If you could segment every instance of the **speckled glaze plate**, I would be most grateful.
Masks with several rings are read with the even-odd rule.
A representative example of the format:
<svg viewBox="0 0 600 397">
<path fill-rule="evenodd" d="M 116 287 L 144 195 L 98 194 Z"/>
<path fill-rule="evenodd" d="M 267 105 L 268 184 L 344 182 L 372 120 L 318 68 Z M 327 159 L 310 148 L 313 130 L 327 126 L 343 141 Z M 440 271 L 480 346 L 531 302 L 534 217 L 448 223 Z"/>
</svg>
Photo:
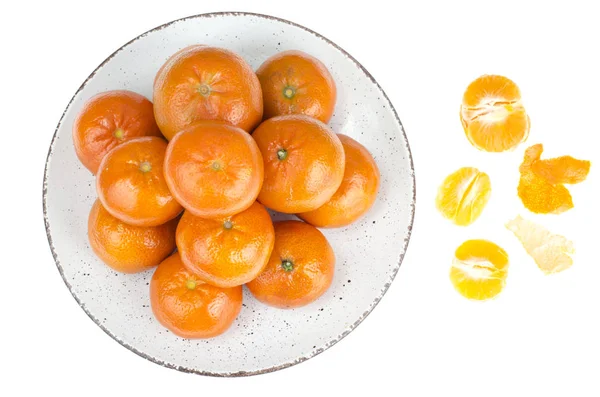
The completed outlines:
<svg viewBox="0 0 600 397">
<path fill-rule="evenodd" d="M 355 328 L 374 308 L 385 293 L 400 267 L 409 240 L 414 214 L 415 192 L 414 170 L 408 142 L 396 112 L 386 95 L 371 75 L 351 56 L 335 44 L 311 30 L 287 21 L 263 15 L 243 13 L 215 13 L 189 17 L 160 26 L 133 39 L 107 58 L 86 80 L 69 103 L 59 123 L 50 147 L 45 171 L 43 200 L 45 220 L 50 246 L 57 266 L 68 288 L 87 315 L 112 338 L 135 353 L 156 363 L 182 371 L 215 376 L 237 376 L 259 374 L 285 368 L 309 359 L 334 345 Z M 241 54 L 255 69 L 271 55 L 283 50 L 298 49 L 316 56 L 329 68 L 337 83 L 338 97 L 334 115 L 330 123 L 333 130 L 353 137 L 368 148 L 379 165 L 381 173 L 381 188 L 375 205 L 363 219 L 347 228 L 323 231 L 335 250 L 337 259 L 335 276 L 331 288 L 317 301 L 301 309 L 281 310 L 261 305 L 245 290 L 243 310 L 228 332 L 211 340 L 184 340 L 167 331 L 154 319 L 149 303 L 149 282 L 153 271 L 132 275 L 117 274 L 94 256 L 87 239 L 87 216 L 96 196 L 94 178 L 79 162 L 74 151 L 71 135 L 72 124 L 85 101 L 99 92 L 115 89 L 128 89 L 152 98 L 152 83 L 157 70 L 169 56 L 185 46 L 199 43 L 227 48 Z"/>
</svg>

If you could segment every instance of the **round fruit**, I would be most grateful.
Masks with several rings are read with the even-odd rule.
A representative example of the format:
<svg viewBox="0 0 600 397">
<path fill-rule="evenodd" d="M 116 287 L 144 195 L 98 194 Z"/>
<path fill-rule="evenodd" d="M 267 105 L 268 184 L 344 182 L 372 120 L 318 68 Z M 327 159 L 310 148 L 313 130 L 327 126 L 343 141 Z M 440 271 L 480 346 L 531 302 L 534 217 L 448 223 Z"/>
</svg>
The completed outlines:
<svg viewBox="0 0 600 397">
<path fill-rule="evenodd" d="M 251 206 L 256 199 L 261 188 L 264 172 L 262 156 L 252 137 L 241 129 L 219 122 L 209 121 L 195 124 L 175 136 L 168 145 L 165 158 L 165 178 L 170 190 L 180 204 L 194 215 L 205 218 L 227 217 L 243 211 Z"/>
<path fill-rule="evenodd" d="M 464 94 L 461 107 L 460 118 L 466 135 L 472 145 L 480 150 L 491 152 L 500 152 L 512 149 L 528 138 L 530 127 L 530 120 L 523 105 L 519 88 L 513 81 L 503 76 L 495 75 L 484 75 L 473 81 L 467 88 Z"/>
<path fill-rule="evenodd" d="M 272 251 L 274 242 L 274 228 L 269 214 L 262 204 L 256 202 L 246 210 L 233 216 L 214 219 L 206 219 L 197 217 L 186 211 L 181 219 L 176 232 L 176 242 L 183 262 L 187 268 L 202 280 L 210 284 L 225 288 L 241 285 L 253 280 L 265 267 Z"/>
<path fill-rule="evenodd" d="M 469 225 L 478 219 L 490 198 L 492 189 L 489 176 L 484 172 L 472 167 L 463 167 L 447 176 L 439 187 L 436 199 L 436 207 L 443 216 L 459 226 L 465 226 Z"/>
<path fill-rule="evenodd" d="M 156 227 L 147 227 L 133 226 L 125 223 L 112 216 L 101 204 L 97 199 L 91 209 L 88 220 L 88 236 L 91 247 L 97 256 L 107 265 L 117 271 L 124 273 L 134 273 L 146 270 L 157 265 L 175 249 L 175 233 L 177 225 L 176 219 Z"/>
<path fill-rule="evenodd" d="M 315 210 L 327 202 L 341 185 L 344 174 L 344 150 L 339 138 L 326 124 L 305 115 L 289 115 L 275 117 L 265 121 L 252 134 L 262 154 L 264 161 L 264 182 L 258 198 L 261 203 L 274 210 L 285 213 L 299 213 Z"/>
<path fill-rule="evenodd" d="M 160 264 L 153 275 L 150 285 L 150 298 L 152 310 L 157 320 L 164 326 L 178 336 L 185 338 L 210 338 L 224 333 L 231 325 L 240 312 L 242 305 L 242 287 L 224 288 L 209 285 L 197 279 L 195 275 L 187 270 L 183 264 L 178 253 L 174 253 Z"/>
<path fill-rule="evenodd" d="M 301 51 L 286 51 L 275 55 L 264 62 L 256 72 L 262 88 L 264 105 L 264 115 L 265 119 L 280 115 L 291 114 L 304 114 L 328 123 L 333 113 L 336 100 L 336 87 L 333 78 L 325 66 L 317 59 Z"/>
<path fill-rule="evenodd" d="M 450 278 L 454 287 L 460 294 L 469 299 L 478 300 L 484 300 L 492 298 L 499 294 L 505 286 L 507 276 L 509 261 L 507 253 L 500 247 L 494 243 L 486 240 L 467 240 L 457 248 L 450 272 Z"/>
<path fill-rule="evenodd" d="M 155 226 L 163 224 L 179 215 L 183 209 L 170 192 L 166 183 L 163 172 L 163 166 L 167 144 L 164 139 L 157 137 L 145 137 L 131 140 L 120 145 L 109 152 L 101 162 L 96 180 L 97 193 L 102 204 L 112 215 L 126 223 L 139 226 Z"/>
<path fill-rule="evenodd" d="M 256 278 L 247 284 L 250 291 L 257 299 L 266 304 L 281 308 L 294 308 L 306 305 L 314 301 L 324 294 L 331 284 L 333 278 L 335 263 L 335 256 L 332 248 L 322 233 L 311 225 L 298 221 L 283 221 L 274 223 L 275 235 L 275 245 L 268 263 L 263 272 Z"/>
<path fill-rule="evenodd" d="M 345 156 L 345 168 L 344 175 L 341 185 L 331 199 L 322 206 L 313 211 L 297 214 L 301 219 L 317 227 L 341 227 L 351 224 L 366 213 L 375 202 L 379 186 L 380 174 L 376 162 L 366 148 L 348 136 L 337 134 L 344 148 Z"/>
<path fill-rule="evenodd" d="M 73 129 L 73 140 L 76 153 L 83 165 L 95 175 L 100 163 L 105 155 L 114 147 L 132 138 L 147 136 L 162 136 L 155 122 L 152 103 L 144 97 L 134 92 L 120 90 L 101 93 L 93 97 L 86 103 L 74 122 Z"/>
<path fill-rule="evenodd" d="M 170 140 L 175 134 L 199 120 L 220 120 L 249 132 L 261 121 L 263 112 L 263 100 L 259 81 L 251 67 L 239 56 L 228 50 L 200 45 L 195 45 L 183 49 L 174 54 L 161 68 L 155 79 L 154 86 L 154 111 L 157 123 L 165 137 Z"/>
</svg>

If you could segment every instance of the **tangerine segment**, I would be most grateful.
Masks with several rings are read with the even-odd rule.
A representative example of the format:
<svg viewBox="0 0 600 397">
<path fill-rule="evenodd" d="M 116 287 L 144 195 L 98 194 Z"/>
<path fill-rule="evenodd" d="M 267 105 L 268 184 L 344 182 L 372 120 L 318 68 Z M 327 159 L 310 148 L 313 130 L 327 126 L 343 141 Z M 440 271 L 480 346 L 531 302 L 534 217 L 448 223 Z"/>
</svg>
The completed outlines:
<svg viewBox="0 0 600 397">
<path fill-rule="evenodd" d="M 518 86 L 512 81 L 504 76 L 492 75 L 484 75 L 472 82 L 464 93 L 460 114 L 460 118 L 466 135 L 472 145 L 481 150 L 492 152 L 500 152 L 512 149 L 527 139 L 530 127 L 530 120 L 521 101 L 521 95 Z"/>
<path fill-rule="evenodd" d="M 573 208 L 572 196 L 563 183 L 578 183 L 586 179 L 591 165 L 589 161 L 577 160 L 570 156 L 564 156 L 557 158 L 544 160 L 540 159 L 543 149 L 543 144 L 537 144 L 528 148 L 525 152 L 524 159 L 519 169 L 521 175 L 518 187 L 518 194 L 526 208 L 535 213 L 558 214 Z"/>
<path fill-rule="evenodd" d="M 504 287 L 507 275 L 508 266 L 509 262 L 507 253 L 499 246 L 487 240 L 468 240 L 457 248 L 450 272 L 450 278 L 454 287 L 460 294 L 469 299 L 478 300 L 484 300 L 492 298 L 499 294 Z"/>
<path fill-rule="evenodd" d="M 573 260 L 570 255 L 575 253 L 573 242 L 568 240 L 563 236 L 552 233 L 543 227 L 530 221 L 523 219 L 520 215 L 506 224 L 506 226 L 520 241 L 527 252 L 534 260 L 540 269 L 546 274 L 556 273 L 564 270 L 572 266 Z"/>
<path fill-rule="evenodd" d="M 491 185 L 489 177 L 486 173 L 482 172 L 475 168 L 469 167 L 463 167 L 446 177 L 439 189 L 436 199 L 436 206 L 439 212 L 445 217 L 460 226 L 466 226 L 474 222 L 481 214 L 491 195 Z"/>
</svg>

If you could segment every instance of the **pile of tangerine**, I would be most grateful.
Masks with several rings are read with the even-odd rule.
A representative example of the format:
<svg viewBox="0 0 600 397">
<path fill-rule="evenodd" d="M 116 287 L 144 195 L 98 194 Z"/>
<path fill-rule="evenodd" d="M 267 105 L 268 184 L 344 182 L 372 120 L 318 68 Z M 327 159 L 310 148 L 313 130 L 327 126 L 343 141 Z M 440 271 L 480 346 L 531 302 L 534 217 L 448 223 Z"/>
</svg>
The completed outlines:
<svg viewBox="0 0 600 397">
<path fill-rule="evenodd" d="M 157 321 L 177 335 L 187 338 L 210 338 L 227 331 L 242 308 L 242 284 L 261 302 L 279 308 L 296 308 L 317 300 L 331 286 L 336 257 L 326 238 L 316 227 L 344 227 L 362 217 L 374 203 L 379 186 L 379 170 L 371 154 L 359 143 L 345 135 L 335 134 L 327 124 L 333 114 L 336 98 L 336 85 L 329 71 L 318 59 L 299 51 L 284 51 L 266 60 L 255 73 L 241 57 L 229 50 L 196 44 L 173 54 L 155 75 L 152 101 L 131 91 L 110 91 L 96 95 L 86 103 L 73 125 L 74 146 L 79 159 L 96 177 L 97 199 L 89 214 L 88 233 L 90 244 L 97 256 L 114 270 L 125 273 L 141 272 L 158 265 L 150 283 L 150 304 Z M 272 222 L 266 207 L 282 213 L 295 214 L 305 222 L 295 220 Z"/>
</svg>

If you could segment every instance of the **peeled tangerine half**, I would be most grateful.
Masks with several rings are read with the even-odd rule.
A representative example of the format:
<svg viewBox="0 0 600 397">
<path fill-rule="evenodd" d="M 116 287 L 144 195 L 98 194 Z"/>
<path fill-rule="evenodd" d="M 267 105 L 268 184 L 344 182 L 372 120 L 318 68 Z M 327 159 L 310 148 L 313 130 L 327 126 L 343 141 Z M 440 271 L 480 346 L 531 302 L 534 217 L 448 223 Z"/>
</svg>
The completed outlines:
<svg viewBox="0 0 600 397">
<path fill-rule="evenodd" d="M 475 168 L 469 167 L 463 167 L 446 177 L 439 189 L 436 199 L 436 207 L 443 216 L 452 221 L 457 225 L 466 226 L 474 222 L 481 214 L 491 195 L 491 185 L 489 177 L 486 173 L 482 172 Z"/>
<path fill-rule="evenodd" d="M 499 294 L 504 287 L 506 280 L 509 262 L 507 253 L 500 247 L 494 243 L 486 240 L 468 240 L 457 248 L 450 272 L 450 278 L 454 287 L 460 294 L 469 299 L 478 300 L 484 300 L 492 298 Z"/>
<path fill-rule="evenodd" d="M 491 152 L 501 152 L 515 148 L 519 144 L 528 138 L 530 126 L 530 120 L 521 101 L 521 94 L 517 85 L 511 80 L 503 76 L 495 75 L 484 75 L 473 81 L 467 88 L 463 96 L 460 114 L 461 121 L 466 135 L 472 145 L 481 150 Z"/>
<path fill-rule="evenodd" d="M 575 253 L 573 242 L 560 235 L 554 234 L 543 227 L 530 221 L 523 219 L 520 215 L 506 224 L 506 226 L 520 241 L 527 252 L 534 260 L 540 269 L 546 274 L 550 274 L 560 272 L 572 266 L 574 260 L 570 257 Z"/>
<path fill-rule="evenodd" d="M 518 187 L 518 194 L 524 206 L 532 212 L 546 214 L 558 214 L 573 208 L 573 203 L 570 191 L 562 184 L 575 184 L 585 180 L 589 172 L 591 163 L 588 161 L 576 159 L 570 156 L 563 156 L 556 158 L 542 160 L 543 144 L 537 144 L 526 149 L 523 161 L 519 169 L 521 175 Z"/>
</svg>

